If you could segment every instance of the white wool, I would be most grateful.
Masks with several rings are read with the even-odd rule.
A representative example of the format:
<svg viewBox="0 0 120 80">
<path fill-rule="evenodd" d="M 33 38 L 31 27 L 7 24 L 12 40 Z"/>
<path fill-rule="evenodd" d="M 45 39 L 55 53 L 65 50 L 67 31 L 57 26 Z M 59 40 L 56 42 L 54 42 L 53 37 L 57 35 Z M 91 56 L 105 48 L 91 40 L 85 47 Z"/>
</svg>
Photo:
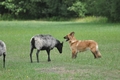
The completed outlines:
<svg viewBox="0 0 120 80">
<path fill-rule="evenodd" d="M 45 36 L 43 37 L 39 35 L 37 35 L 33 37 L 35 40 L 35 46 L 38 50 L 42 48 L 43 46 L 48 47 L 51 49 L 54 47 L 55 47 L 55 46 L 57 43 L 56 39 L 48 35 L 49 36 Z"/>
<path fill-rule="evenodd" d="M 0 56 L 4 53 L 6 52 L 6 46 L 4 42 L 0 40 Z"/>
</svg>

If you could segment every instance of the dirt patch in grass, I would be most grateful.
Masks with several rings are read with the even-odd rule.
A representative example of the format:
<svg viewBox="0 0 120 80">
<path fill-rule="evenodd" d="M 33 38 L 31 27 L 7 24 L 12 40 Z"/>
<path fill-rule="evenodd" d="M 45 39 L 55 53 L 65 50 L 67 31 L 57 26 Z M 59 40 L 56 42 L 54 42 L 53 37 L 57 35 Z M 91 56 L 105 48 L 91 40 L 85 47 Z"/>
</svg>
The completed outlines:
<svg viewBox="0 0 120 80">
<path fill-rule="evenodd" d="M 41 73 L 53 74 L 57 74 L 64 78 L 66 78 L 66 76 L 65 76 L 66 74 L 68 79 L 73 79 L 71 80 L 76 79 L 80 79 L 78 78 L 85 79 L 83 78 L 89 79 L 89 78 L 101 80 L 99 79 L 109 79 L 107 80 L 119 79 L 120 77 L 120 71 L 118 70 L 114 70 L 100 69 L 99 68 L 97 69 L 92 67 L 90 68 L 91 67 L 87 68 L 78 68 L 80 69 L 73 67 L 75 68 L 71 67 L 73 68 L 69 67 L 71 68 L 61 67 L 54 67 L 50 68 L 42 68 L 34 69 L 37 71 Z"/>
<path fill-rule="evenodd" d="M 38 71 L 45 73 L 51 73 L 64 74 L 71 73 L 69 74 L 73 74 L 77 71 L 75 70 L 68 70 L 63 67 L 55 67 L 51 68 L 47 68 L 35 69 Z"/>
</svg>

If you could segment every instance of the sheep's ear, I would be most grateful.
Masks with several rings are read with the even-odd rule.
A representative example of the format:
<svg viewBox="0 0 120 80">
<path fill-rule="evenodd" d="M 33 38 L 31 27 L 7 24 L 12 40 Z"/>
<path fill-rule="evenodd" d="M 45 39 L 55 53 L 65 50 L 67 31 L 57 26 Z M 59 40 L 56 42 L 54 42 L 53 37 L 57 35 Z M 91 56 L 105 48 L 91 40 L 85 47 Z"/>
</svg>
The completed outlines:
<svg viewBox="0 0 120 80">
<path fill-rule="evenodd" d="M 73 36 L 74 36 L 75 32 L 71 32 L 70 35 Z"/>
</svg>

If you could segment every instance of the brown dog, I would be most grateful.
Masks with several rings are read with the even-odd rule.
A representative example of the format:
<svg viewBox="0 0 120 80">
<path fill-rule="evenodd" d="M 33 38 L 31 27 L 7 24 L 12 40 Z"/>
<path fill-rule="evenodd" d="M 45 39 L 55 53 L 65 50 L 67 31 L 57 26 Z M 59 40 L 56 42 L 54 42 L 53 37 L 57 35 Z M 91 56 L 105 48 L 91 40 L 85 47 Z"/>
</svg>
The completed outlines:
<svg viewBox="0 0 120 80">
<path fill-rule="evenodd" d="M 101 54 L 98 49 L 98 45 L 95 41 L 91 40 L 83 40 L 85 41 L 77 40 L 74 36 L 74 32 L 72 32 L 70 33 L 63 38 L 67 40 L 65 41 L 69 41 L 70 47 L 72 51 L 72 58 L 76 58 L 77 57 L 77 53 L 80 52 L 86 51 L 88 49 L 92 52 L 95 58 L 100 58 L 101 56 Z"/>
</svg>

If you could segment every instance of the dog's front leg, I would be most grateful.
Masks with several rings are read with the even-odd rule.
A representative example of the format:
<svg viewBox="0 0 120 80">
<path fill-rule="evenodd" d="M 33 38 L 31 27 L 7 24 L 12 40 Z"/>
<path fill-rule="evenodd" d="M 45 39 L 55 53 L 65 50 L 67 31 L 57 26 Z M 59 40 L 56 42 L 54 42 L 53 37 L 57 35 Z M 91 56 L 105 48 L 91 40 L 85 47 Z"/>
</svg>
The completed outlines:
<svg viewBox="0 0 120 80">
<path fill-rule="evenodd" d="M 72 50 L 72 57 L 74 60 L 77 56 L 77 51 L 76 50 Z"/>
</svg>

